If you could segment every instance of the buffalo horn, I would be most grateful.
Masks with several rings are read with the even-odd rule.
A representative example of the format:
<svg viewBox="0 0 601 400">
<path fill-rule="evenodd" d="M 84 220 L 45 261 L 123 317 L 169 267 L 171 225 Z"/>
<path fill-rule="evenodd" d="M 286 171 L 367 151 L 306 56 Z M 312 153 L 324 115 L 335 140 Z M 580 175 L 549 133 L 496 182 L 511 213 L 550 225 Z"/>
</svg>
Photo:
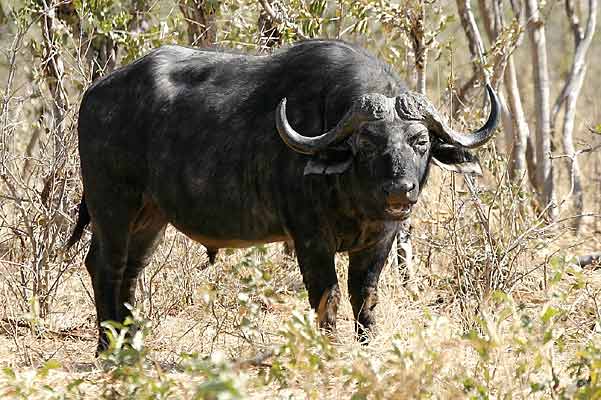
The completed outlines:
<svg viewBox="0 0 601 400">
<path fill-rule="evenodd" d="M 286 116 L 286 98 L 283 98 L 278 105 L 275 115 L 275 123 L 279 134 L 283 141 L 293 150 L 299 153 L 306 154 L 314 154 L 343 139 L 353 133 L 353 126 L 357 121 L 349 111 L 340 121 L 337 125 L 325 133 L 318 136 L 303 136 L 292 128 Z"/>
<path fill-rule="evenodd" d="M 357 100 L 335 127 L 324 133 L 318 136 L 312 137 L 305 136 L 295 131 L 288 122 L 286 112 L 286 98 L 283 98 L 279 104 L 276 111 L 276 128 L 282 140 L 292 149 L 297 152 L 304 154 L 314 154 L 328 147 L 341 141 L 352 134 L 359 126 L 363 122 L 373 119 L 383 118 L 390 110 L 390 100 L 381 95 L 374 94 L 363 96 Z"/>
<path fill-rule="evenodd" d="M 449 127 L 439 115 L 431 115 L 438 126 L 437 133 L 452 143 L 460 145 L 467 148 L 475 148 L 483 145 L 491 139 L 498 124 L 500 109 L 500 103 L 496 93 L 490 85 L 486 84 L 487 91 L 491 104 L 489 117 L 484 126 L 468 135 L 466 135 L 456 131 Z"/>
</svg>

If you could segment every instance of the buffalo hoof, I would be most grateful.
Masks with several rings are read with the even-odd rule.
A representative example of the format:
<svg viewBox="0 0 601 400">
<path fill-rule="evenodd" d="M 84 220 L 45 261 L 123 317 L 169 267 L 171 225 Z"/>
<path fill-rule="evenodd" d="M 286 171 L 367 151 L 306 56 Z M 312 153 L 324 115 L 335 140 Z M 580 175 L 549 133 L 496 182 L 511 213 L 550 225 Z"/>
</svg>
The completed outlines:
<svg viewBox="0 0 601 400">
<path fill-rule="evenodd" d="M 212 265 L 215 263 L 216 257 L 218 253 L 218 249 L 207 249 L 207 253 L 209 260 L 210 264 Z"/>
<path fill-rule="evenodd" d="M 355 333 L 355 337 L 356 339 L 361 345 L 366 346 L 370 343 L 372 335 L 372 330 L 370 329 L 366 329 L 362 327 L 357 327 Z"/>
</svg>

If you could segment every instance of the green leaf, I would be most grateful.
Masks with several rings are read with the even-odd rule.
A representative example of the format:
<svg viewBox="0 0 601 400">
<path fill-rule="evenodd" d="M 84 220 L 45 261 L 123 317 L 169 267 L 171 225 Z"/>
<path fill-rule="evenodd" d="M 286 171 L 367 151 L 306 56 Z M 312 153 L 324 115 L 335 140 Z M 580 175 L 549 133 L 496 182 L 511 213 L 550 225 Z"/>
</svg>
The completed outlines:
<svg viewBox="0 0 601 400">
<path fill-rule="evenodd" d="M 78 378 L 71 382 L 67 385 L 67 391 L 69 391 L 69 392 L 79 387 L 84 381 L 84 379 L 80 378 Z"/>
<path fill-rule="evenodd" d="M 50 360 L 49 360 L 39 369 L 37 373 L 38 377 L 45 378 L 48 374 L 50 370 L 55 369 L 59 369 L 61 366 L 59 362 L 56 360 L 52 359 Z"/>
<path fill-rule="evenodd" d="M 544 322 L 542 323 L 548 324 L 554 316 L 560 314 L 560 310 L 556 308 L 550 306 L 545 308 L 545 310 L 540 319 Z"/>
<path fill-rule="evenodd" d="M 3 371 L 5 375 L 12 379 L 15 379 L 16 377 L 16 375 L 13 369 L 9 367 L 5 367 L 4 369 L 3 367 Z"/>
</svg>

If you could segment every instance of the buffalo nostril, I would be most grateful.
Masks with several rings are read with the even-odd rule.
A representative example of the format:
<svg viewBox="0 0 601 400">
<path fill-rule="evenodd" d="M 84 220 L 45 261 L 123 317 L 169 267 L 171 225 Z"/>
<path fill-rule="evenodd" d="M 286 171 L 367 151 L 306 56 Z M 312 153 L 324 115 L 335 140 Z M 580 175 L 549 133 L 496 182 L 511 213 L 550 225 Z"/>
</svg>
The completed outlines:
<svg viewBox="0 0 601 400">
<path fill-rule="evenodd" d="M 411 191 L 415 188 L 415 184 L 412 182 L 408 180 L 402 180 L 398 183 L 398 187 L 399 191 L 407 193 Z"/>
<path fill-rule="evenodd" d="M 416 183 L 415 183 L 410 180 L 404 180 L 394 181 L 396 182 L 391 182 L 385 186 L 385 190 L 387 194 L 395 196 L 395 195 L 399 195 L 403 194 L 404 195 L 408 193 L 413 192 L 416 187 Z"/>
</svg>

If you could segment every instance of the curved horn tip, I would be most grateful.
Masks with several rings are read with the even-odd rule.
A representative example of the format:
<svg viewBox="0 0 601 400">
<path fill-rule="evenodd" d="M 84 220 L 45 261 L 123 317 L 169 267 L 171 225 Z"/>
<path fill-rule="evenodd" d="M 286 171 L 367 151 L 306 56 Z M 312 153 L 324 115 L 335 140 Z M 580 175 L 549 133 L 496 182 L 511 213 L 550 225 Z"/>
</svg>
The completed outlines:
<svg viewBox="0 0 601 400">
<path fill-rule="evenodd" d="M 498 96 L 496 92 L 490 83 L 486 83 L 486 85 L 485 85 L 489 98 L 494 99 L 496 104 L 497 102 L 498 104 Z"/>
<path fill-rule="evenodd" d="M 490 102 L 490 110 L 488 118 L 486 122 L 482 127 L 468 135 L 464 135 L 451 129 L 442 129 L 446 132 L 445 136 L 453 142 L 467 148 L 474 148 L 482 146 L 492 138 L 499 121 L 500 107 L 500 101 L 495 91 L 487 81 L 486 88 Z M 446 125 L 442 124 L 443 128 Z"/>
<path fill-rule="evenodd" d="M 278 104 L 277 109 L 279 111 L 281 111 L 283 108 L 285 111 L 287 100 L 287 98 L 285 97 L 283 98 L 282 98 Z"/>
<path fill-rule="evenodd" d="M 278 129 L 289 129 L 291 128 L 287 120 L 287 112 L 286 107 L 287 103 L 287 99 L 285 96 L 278 104 L 277 108 L 276 109 L 276 115 L 279 115 L 279 118 L 276 118 L 276 126 Z"/>
<path fill-rule="evenodd" d="M 315 152 L 314 145 L 311 143 L 313 139 L 304 137 L 293 129 L 288 122 L 286 108 L 287 99 L 284 97 L 279 103 L 276 109 L 275 118 L 276 129 L 279 135 L 286 145 L 296 152 L 303 154 L 314 154 Z"/>
<path fill-rule="evenodd" d="M 496 104 L 497 103 L 498 103 L 499 98 L 495 90 L 490 83 L 486 83 L 485 88 L 486 86 L 487 93 L 490 99 L 492 100 L 494 99 Z"/>
<path fill-rule="evenodd" d="M 492 130 L 496 128 L 498 124 L 499 115 L 501 111 L 499 98 L 496 92 L 490 84 L 491 83 L 486 83 L 486 87 L 489 97 L 491 105 L 490 116 L 492 120 L 492 125 L 491 123 Z"/>
</svg>

